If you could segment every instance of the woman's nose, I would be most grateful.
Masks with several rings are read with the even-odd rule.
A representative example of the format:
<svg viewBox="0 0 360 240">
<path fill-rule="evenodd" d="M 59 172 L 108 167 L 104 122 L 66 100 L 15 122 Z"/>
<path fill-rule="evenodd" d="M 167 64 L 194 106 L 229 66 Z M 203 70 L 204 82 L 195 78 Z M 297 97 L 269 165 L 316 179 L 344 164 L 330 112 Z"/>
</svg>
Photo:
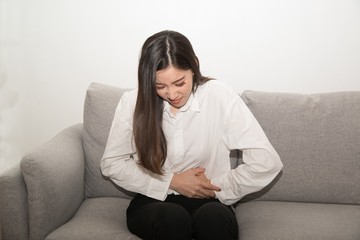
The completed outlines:
<svg viewBox="0 0 360 240">
<path fill-rule="evenodd" d="M 167 96 L 170 100 L 174 100 L 176 97 L 176 92 L 173 88 L 169 88 L 167 95 Z"/>
</svg>

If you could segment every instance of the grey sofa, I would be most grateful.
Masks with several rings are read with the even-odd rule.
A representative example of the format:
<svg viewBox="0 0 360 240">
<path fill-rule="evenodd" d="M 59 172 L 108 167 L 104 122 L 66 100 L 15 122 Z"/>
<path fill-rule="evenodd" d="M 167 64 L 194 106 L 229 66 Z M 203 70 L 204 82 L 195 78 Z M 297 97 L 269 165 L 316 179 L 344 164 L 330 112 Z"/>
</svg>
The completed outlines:
<svg viewBox="0 0 360 240">
<path fill-rule="evenodd" d="M 345 92 L 313 94 L 272 93 L 249 91 L 244 91 L 242 97 L 262 126 L 267 135 L 282 159 L 284 166 L 283 170 L 269 186 L 259 192 L 246 196 L 235 208 L 239 226 L 239 239 L 244 240 L 286 239 L 327 240 L 360 240 L 360 92 Z M 20 166 L 0 174 L 0 228 L 2 240 L 31 239 L 66 240 L 139 239 L 127 231 L 125 211 L 133 194 L 116 186 L 102 176 L 99 167 L 99 161 L 102 155 L 116 105 L 124 89 L 93 82 L 88 88 L 84 110 L 84 122 L 67 128 L 45 144 L 23 157 Z M 231 161 L 236 164 L 241 164 L 241 152 L 234 151 L 231 156 Z"/>
</svg>

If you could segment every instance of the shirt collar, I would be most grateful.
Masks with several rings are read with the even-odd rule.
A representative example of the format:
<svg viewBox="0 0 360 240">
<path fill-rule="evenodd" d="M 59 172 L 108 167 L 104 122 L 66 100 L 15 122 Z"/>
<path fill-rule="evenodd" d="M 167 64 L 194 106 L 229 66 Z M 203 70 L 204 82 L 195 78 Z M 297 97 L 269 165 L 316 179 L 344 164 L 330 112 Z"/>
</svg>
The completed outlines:
<svg viewBox="0 0 360 240">
<path fill-rule="evenodd" d="M 199 101 L 198 102 L 198 97 L 192 93 L 191 93 L 189 98 L 186 104 L 180 108 L 179 112 L 185 112 L 189 110 L 196 112 L 200 112 Z M 164 99 L 164 111 L 168 112 L 168 113 L 172 112 L 170 110 L 170 104 L 166 101 Z"/>
</svg>

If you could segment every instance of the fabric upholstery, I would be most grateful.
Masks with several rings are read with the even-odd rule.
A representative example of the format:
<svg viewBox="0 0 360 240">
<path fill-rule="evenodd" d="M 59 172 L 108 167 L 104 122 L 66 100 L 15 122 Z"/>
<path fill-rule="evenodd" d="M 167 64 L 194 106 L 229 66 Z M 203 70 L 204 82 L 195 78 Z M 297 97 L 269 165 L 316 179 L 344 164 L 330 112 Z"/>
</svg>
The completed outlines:
<svg viewBox="0 0 360 240">
<path fill-rule="evenodd" d="M 20 165 L 17 165 L 0 174 L 0 239 L 6 240 L 7 239 L 11 239 L 24 240 L 28 239 L 28 220 L 27 201 L 25 185 L 20 169 Z M 20 228 L 17 226 L 23 226 Z"/>
<path fill-rule="evenodd" d="M 99 83 L 92 83 L 87 90 L 84 109 L 84 123 L 83 142 L 86 162 L 85 177 L 85 192 L 87 197 L 93 197 L 112 196 L 125 197 L 130 198 L 132 194 L 114 184 L 102 176 L 100 168 L 100 161 L 104 151 L 115 111 L 117 105 L 122 95 L 127 90 Z"/>
<path fill-rule="evenodd" d="M 282 239 L 331 240 L 335 239 L 350 240 L 360 239 L 360 204 L 360 189 L 358 185 L 360 178 L 360 125 L 360 92 L 313 94 L 270 93 L 245 91 L 242 97 L 261 124 L 285 164 L 283 171 L 270 186 L 259 192 L 249 196 L 235 208 L 239 229 L 239 239 L 252 240 Z M 0 174 L 0 239 L 5 240 L 20 239 L 46 239 L 50 240 L 77 239 L 139 239 L 127 230 L 125 211 L 133 194 L 117 187 L 101 175 L 99 163 L 104 150 L 116 105 L 125 89 L 94 83 L 88 88 L 84 111 L 84 125 L 79 124 L 68 128 L 51 140 L 25 156 L 20 164 L 22 175 L 18 167 Z M 231 155 L 232 168 L 241 162 L 241 152 L 233 151 Z"/>
<path fill-rule="evenodd" d="M 354 205 L 326 204 L 289 202 L 264 201 L 254 201 L 241 204 L 235 208 L 239 229 L 239 239 L 254 240 L 285 240 L 294 239 L 298 240 L 302 239 L 311 240 L 358 240 L 360 237 L 360 205 Z"/>
<path fill-rule="evenodd" d="M 263 128 L 273 146 L 278 152 L 284 165 L 282 173 L 278 177 L 271 185 L 260 192 L 247 197 L 247 199 L 258 198 L 265 200 L 274 200 L 297 201 L 332 203 L 360 204 L 360 190 L 359 186 L 360 176 L 360 92 L 342 92 L 314 94 L 269 93 L 263 92 L 245 91 L 241 96 Z"/>
<path fill-rule="evenodd" d="M 129 232 L 127 228 L 126 219 L 126 209 L 130 201 L 129 199 L 114 197 L 104 197 L 100 198 L 86 199 L 75 215 L 69 222 L 52 232 L 46 239 L 49 240 L 103 240 L 134 240 L 139 238 Z"/>
<path fill-rule="evenodd" d="M 73 215 L 84 199 L 84 160 L 82 144 L 82 124 L 77 124 L 66 129 L 48 142 L 30 153 L 24 156 L 21 162 L 21 169 L 27 187 L 29 215 L 29 239 L 44 239 L 47 234 L 70 219 Z"/>
</svg>

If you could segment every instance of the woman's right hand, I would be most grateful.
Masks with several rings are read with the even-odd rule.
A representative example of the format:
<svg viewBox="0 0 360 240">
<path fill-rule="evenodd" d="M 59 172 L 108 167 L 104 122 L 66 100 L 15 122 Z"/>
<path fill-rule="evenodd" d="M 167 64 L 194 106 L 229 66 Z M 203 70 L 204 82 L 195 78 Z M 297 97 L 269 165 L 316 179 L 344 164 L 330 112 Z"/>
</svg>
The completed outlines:
<svg viewBox="0 0 360 240">
<path fill-rule="evenodd" d="M 175 174 L 172 179 L 170 184 L 170 188 L 180 194 L 190 198 L 215 198 L 215 191 L 221 191 L 220 188 L 212 184 L 210 180 L 206 177 L 205 173 L 205 169 L 201 168 L 193 168 L 181 173 Z"/>
</svg>

